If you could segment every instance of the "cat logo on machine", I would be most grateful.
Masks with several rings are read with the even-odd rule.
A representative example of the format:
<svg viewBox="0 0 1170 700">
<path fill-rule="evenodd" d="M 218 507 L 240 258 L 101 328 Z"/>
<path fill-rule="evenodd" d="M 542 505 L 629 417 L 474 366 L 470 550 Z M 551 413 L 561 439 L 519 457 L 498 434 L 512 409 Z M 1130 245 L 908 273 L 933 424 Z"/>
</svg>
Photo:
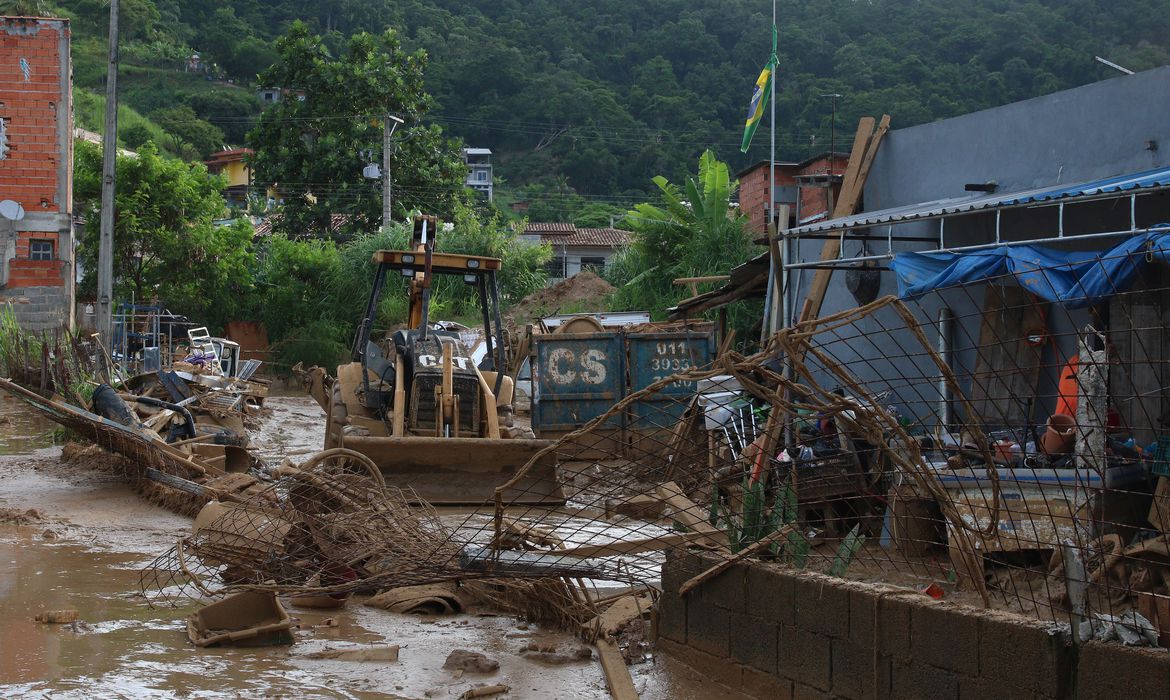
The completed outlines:
<svg viewBox="0 0 1170 700">
<path fill-rule="evenodd" d="M 417 359 L 417 363 L 420 367 L 429 368 L 441 366 L 441 358 L 428 354 L 420 354 Z M 461 370 L 470 370 L 472 367 L 470 358 L 455 356 L 452 359 L 453 366 Z"/>
<path fill-rule="evenodd" d="M 587 349 L 578 354 L 567 348 L 561 347 L 552 350 L 548 356 L 547 375 L 551 383 L 561 385 L 569 385 L 579 380 L 586 384 L 595 385 L 603 384 L 607 378 L 606 363 L 609 359 L 603 350 L 594 348 Z"/>
</svg>

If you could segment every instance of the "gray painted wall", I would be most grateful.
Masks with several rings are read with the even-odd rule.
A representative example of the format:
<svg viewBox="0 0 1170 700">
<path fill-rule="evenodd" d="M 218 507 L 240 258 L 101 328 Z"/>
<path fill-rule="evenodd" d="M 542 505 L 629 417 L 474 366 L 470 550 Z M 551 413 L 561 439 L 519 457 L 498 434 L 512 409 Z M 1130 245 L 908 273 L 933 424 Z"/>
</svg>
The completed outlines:
<svg viewBox="0 0 1170 700">
<path fill-rule="evenodd" d="M 884 140 L 865 188 L 864 209 L 869 211 L 967 195 L 964 184 L 997 181 L 1000 193 L 1079 182 L 1170 165 L 1170 122 L 1165 113 L 1170 101 L 1170 66 L 928 124 L 891 131 Z M 898 329 L 901 324 L 892 314 L 878 314 L 843 332 L 828 348 L 838 360 L 852 361 L 850 372 L 879 389 L 886 386 L 895 392 L 890 401 L 908 413 L 924 417 L 933 412 L 938 397 L 934 384 L 922 380 L 933 374 L 925 356 L 904 357 L 916 351 L 917 343 Z M 934 320 L 943 306 L 951 308 L 959 320 L 954 331 L 955 371 L 964 376 L 974 368 L 984 287 L 947 290 L 910 303 L 920 320 Z M 1067 207 L 1066 230 L 1128 230 L 1128 203 L 1121 209 L 1104 204 Z M 1055 209 L 1021 210 L 1004 215 L 1005 240 L 1025 240 L 1057 234 Z M 1050 329 L 1059 347 L 1046 349 L 1045 364 L 1059 365 L 1074 349 L 1075 330 L 1089 321 L 1088 313 L 1052 308 L 1049 315 Z M 946 223 L 948 246 L 994 242 L 994 217 L 977 215 Z M 1170 196 L 1160 195 L 1139 199 L 1138 225 L 1170 221 Z M 822 311 L 822 316 L 857 306 L 844 284 L 843 273 L 835 272 Z M 938 237 L 937 221 L 895 227 L 895 235 Z M 1055 376 L 1042 377 L 1039 416 L 1046 416 L 1055 400 Z M 791 271 L 797 306 L 806 297 L 813 270 Z M 805 262 L 819 259 L 823 240 L 809 240 L 800 245 L 797 257 Z M 893 272 L 883 272 L 881 294 L 897 294 Z M 1078 248 L 1103 248 L 1119 243 L 1117 238 L 1081 242 Z M 933 245 L 895 242 L 893 251 L 930 249 Z M 845 240 L 843 255 L 859 254 L 860 242 Z M 869 243 L 871 252 L 886 252 L 886 242 Z M 938 333 L 933 326 L 926 329 L 930 342 L 937 345 Z M 1148 150 L 1148 141 L 1157 141 L 1158 150 Z"/>
</svg>

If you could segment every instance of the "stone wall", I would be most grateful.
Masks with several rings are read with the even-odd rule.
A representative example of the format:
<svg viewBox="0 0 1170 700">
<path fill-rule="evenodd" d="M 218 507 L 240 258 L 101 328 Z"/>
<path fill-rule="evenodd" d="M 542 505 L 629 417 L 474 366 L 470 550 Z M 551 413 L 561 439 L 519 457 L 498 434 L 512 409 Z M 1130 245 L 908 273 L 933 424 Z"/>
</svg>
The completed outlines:
<svg viewBox="0 0 1170 700">
<path fill-rule="evenodd" d="M 990 612 L 937 601 L 905 589 L 853 582 L 756 562 L 737 565 L 680 598 L 677 592 L 681 583 L 719 561 L 710 555 L 671 551 L 663 568 L 663 593 L 658 612 L 657 641 L 660 650 L 683 661 L 730 689 L 757 698 L 921 698 L 955 700 L 983 698 L 1165 698 L 1170 696 L 1170 652 L 1094 642 L 1076 650 L 1059 627 L 1004 613 Z"/>
</svg>

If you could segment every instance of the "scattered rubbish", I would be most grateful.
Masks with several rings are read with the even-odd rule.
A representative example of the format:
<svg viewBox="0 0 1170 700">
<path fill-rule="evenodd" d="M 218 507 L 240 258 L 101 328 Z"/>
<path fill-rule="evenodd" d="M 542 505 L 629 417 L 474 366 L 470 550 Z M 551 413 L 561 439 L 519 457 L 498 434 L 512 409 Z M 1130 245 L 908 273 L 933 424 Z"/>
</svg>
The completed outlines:
<svg viewBox="0 0 1170 700">
<path fill-rule="evenodd" d="M 543 642 L 529 642 L 520 649 L 520 653 L 524 658 L 551 665 L 560 665 L 592 659 L 592 648 L 582 644 L 573 644 L 563 651 L 557 643 Z"/>
<path fill-rule="evenodd" d="M 463 672 L 480 673 L 486 674 L 493 673 L 499 669 L 498 661 L 488 658 L 484 654 L 463 649 L 454 649 L 448 656 L 444 662 L 442 668 L 447 670 Z"/>
<path fill-rule="evenodd" d="M 304 654 L 302 658 L 313 659 L 325 659 L 345 661 L 368 662 L 393 662 L 398 660 L 400 647 L 396 645 L 385 645 L 358 648 L 328 649 Z"/>
<path fill-rule="evenodd" d="M 79 619 L 79 612 L 75 609 L 64 609 L 60 610 L 45 611 L 36 615 L 34 621 L 47 624 L 65 624 L 74 622 Z"/>
<path fill-rule="evenodd" d="M 931 597 L 937 600 L 942 600 L 945 595 L 945 591 L 936 583 L 932 583 L 922 589 L 922 593 Z"/>
<path fill-rule="evenodd" d="M 1130 611 L 1120 616 L 1116 616 L 1104 613 L 1094 613 L 1091 619 L 1080 623 L 1079 634 L 1081 640 L 1095 639 L 1101 641 L 1120 640 L 1125 646 L 1158 646 L 1159 634 L 1158 629 L 1147 619 L 1137 611 Z"/>
<path fill-rule="evenodd" d="M 475 698 L 487 697 L 508 692 L 511 688 L 509 686 L 501 684 L 495 684 L 493 685 L 485 685 L 474 687 L 466 691 L 460 696 L 460 700 L 469 700 Z"/>
<path fill-rule="evenodd" d="M 608 690 L 615 700 L 637 700 L 638 695 L 625 660 L 617 646 L 613 641 L 606 639 L 599 639 L 596 643 Z"/>
<path fill-rule="evenodd" d="M 365 606 L 401 613 L 421 615 L 443 615 L 456 614 L 464 611 L 467 605 L 466 596 L 460 592 L 456 583 L 401 587 L 381 592 L 365 601 Z"/>
<path fill-rule="evenodd" d="M 288 645 L 293 643 L 292 622 L 274 593 L 242 592 L 227 596 L 192 613 L 187 620 L 188 637 L 196 646 L 205 647 L 224 645 L 255 646 Z"/>
</svg>

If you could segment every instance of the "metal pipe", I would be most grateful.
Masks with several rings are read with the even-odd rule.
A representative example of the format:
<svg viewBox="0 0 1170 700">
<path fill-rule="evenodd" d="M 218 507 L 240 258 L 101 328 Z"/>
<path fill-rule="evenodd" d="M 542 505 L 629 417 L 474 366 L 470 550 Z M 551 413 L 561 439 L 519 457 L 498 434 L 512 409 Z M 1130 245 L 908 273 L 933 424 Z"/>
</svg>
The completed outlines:
<svg viewBox="0 0 1170 700">
<path fill-rule="evenodd" d="M 954 315 L 951 309 L 944 307 L 939 310 L 937 325 L 938 331 L 938 352 L 942 361 L 948 369 L 953 372 L 953 363 L 951 337 Z M 953 422 L 951 388 L 947 380 L 946 374 L 940 373 L 938 381 L 939 401 L 938 413 L 940 421 L 940 429 L 945 432 Z"/>
<path fill-rule="evenodd" d="M 967 252 L 990 249 L 1002 246 L 1014 246 L 1046 243 L 1063 241 L 1090 240 L 1105 238 L 1135 235 L 1148 232 L 1152 229 L 1142 229 L 1077 235 L 1058 239 L 1053 237 L 1039 238 L 1026 240 L 964 246 L 954 248 L 934 249 L 914 252 Z M 886 260 L 893 258 L 893 255 L 883 253 L 872 255 L 838 259 L 833 261 L 837 267 L 847 263 Z M 819 261 L 806 263 L 794 263 L 785 265 L 785 269 L 813 269 L 825 263 Z"/>
</svg>

